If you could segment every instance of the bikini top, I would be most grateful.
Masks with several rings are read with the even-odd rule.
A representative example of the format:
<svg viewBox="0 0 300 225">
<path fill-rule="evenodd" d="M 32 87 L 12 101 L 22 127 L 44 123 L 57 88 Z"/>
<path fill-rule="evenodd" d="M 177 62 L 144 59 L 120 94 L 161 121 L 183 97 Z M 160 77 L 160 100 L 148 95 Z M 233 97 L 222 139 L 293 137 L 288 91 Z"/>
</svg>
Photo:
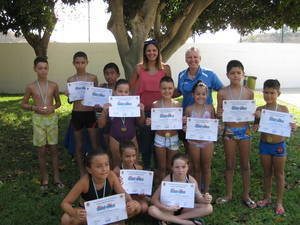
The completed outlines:
<svg viewBox="0 0 300 225">
<path fill-rule="evenodd" d="M 189 175 L 187 174 L 185 178 L 186 183 L 189 183 Z M 170 181 L 173 182 L 173 173 L 170 173 Z"/>
</svg>

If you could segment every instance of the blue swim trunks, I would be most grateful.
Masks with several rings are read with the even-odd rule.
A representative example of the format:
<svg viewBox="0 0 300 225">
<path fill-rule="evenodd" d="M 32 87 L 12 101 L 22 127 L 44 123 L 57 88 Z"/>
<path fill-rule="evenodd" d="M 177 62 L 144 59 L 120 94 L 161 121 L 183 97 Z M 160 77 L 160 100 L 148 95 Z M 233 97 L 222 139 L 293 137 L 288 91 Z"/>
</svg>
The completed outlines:
<svg viewBox="0 0 300 225">
<path fill-rule="evenodd" d="M 249 126 L 247 125 L 248 126 L 234 128 L 230 128 L 225 126 L 224 129 L 224 134 L 223 132 L 224 139 L 237 140 L 247 140 L 251 139 L 251 130 Z"/>
<path fill-rule="evenodd" d="M 271 144 L 266 142 L 260 141 L 259 148 L 260 154 L 265 155 L 270 155 L 280 157 L 286 156 L 287 154 L 286 147 L 286 143 L 283 141 L 279 143 L 275 144 Z"/>
</svg>

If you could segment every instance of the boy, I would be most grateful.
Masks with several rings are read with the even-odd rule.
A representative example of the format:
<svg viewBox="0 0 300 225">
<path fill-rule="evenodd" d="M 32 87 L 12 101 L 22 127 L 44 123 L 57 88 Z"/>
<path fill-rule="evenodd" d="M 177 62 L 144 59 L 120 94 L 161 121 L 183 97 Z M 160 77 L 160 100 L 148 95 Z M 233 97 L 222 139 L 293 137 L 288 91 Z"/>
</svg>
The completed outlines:
<svg viewBox="0 0 300 225">
<path fill-rule="evenodd" d="M 236 148 L 239 147 L 240 159 L 240 166 L 242 175 L 243 187 L 243 194 L 242 198 L 245 205 L 251 209 L 256 208 L 256 203 L 249 198 L 250 182 L 250 169 L 249 156 L 251 148 L 251 134 L 250 128 L 248 122 L 226 122 L 224 125 L 224 147 L 226 163 L 225 177 L 226 189 L 226 195 L 216 200 L 216 204 L 221 204 L 226 203 L 232 199 L 233 180 L 236 157 Z M 223 100 L 251 100 L 254 98 L 254 94 L 252 90 L 248 88 L 241 85 L 241 82 L 244 78 L 244 68 L 241 62 L 237 60 L 231 60 L 227 65 L 227 76 L 230 81 L 230 85 L 223 88 L 218 92 L 217 99 L 218 102 L 217 107 L 218 117 L 221 118 L 223 110 Z"/>
<path fill-rule="evenodd" d="M 37 80 L 27 86 L 25 92 L 21 107 L 26 110 L 29 110 L 34 112 L 32 116 L 33 124 L 33 145 L 37 147 L 40 170 L 42 178 L 41 181 L 41 189 L 44 190 L 48 189 L 48 174 L 46 164 L 46 152 L 47 146 L 50 150 L 52 155 L 52 161 L 54 173 L 54 184 L 59 188 L 63 188 L 64 186 L 59 177 L 58 158 L 57 146 L 58 140 L 58 118 L 54 110 L 61 106 L 61 102 L 60 102 L 58 85 L 51 81 L 47 80 L 48 71 L 49 71 L 47 58 L 41 57 L 37 57 L 34 61 L 34 70 L 37 75 Z M 34 105 L 29 104 L 30 96 L 33 99 Z M 55 104 L 53 104 L 53 99 L 55 100 Z"/>
<path fill-rule="evenodd" d="M 75 150 L 76 160 L 79 167 L 80 172 L 81 176 L 85 174 L 85 169 L 82 161 L 83 147 L 83 128 L 87 128 L 89 135 L 93 151 L 98 151 L 99 147 L 100 149 L 97 139 L 97 133 L 95 128 L 96 124 L 96 115 L 93 107 L 86 106 L 82 105 L 81 101 L 79 100 L 73 102 L 73 107 L 72 114 L 71 123 L 74 129 L 75 143 Z M 92 74 L 86 73 L 86 67 L 88 63 L 88 59 L 86 53 L 80 51 L 75 53 L 73 57 L 73 64 L 76 70 L 76 74 L 68 78 L 66 82 L 84 81 L 93 82 L 95 87 L 98 86 L 98 81 L 96 76 Z"/>
<path fill-rule="evenodd" d="M 259 147 L 261 158 L 261 162 L 264 172 L 264 199 L 257 202 L 258 207 L 265 207 L 271 204 L 271 196 L 272 182 L 273 168 L 276 182 L 277 196 L 275 211 L 276 215 L 283 215 L 285 212 L 283 205 L 283 197 L 285 181 L 284 174 L 284 170 L 286 159 L 287 152 L 286 151 L 286 144 L 283 136 L 281 136 L 265 133 L 261 133 L 261 137 Z M 277 104 L 277 98 L 280 94 L 280 84 L 278 80 L 269 79 L 264 82 L 263 90 L 263 94 L 266 105 L 258 107 L 256 113 L 255 129 L 258 129 L 258 124 L 262 109 L 273 110 L 288 113 L 288 108 L 285 106 Z M 291 127 L 294 132 L 296 129 L 296 124 L 292 122 Z"/>
</svg>

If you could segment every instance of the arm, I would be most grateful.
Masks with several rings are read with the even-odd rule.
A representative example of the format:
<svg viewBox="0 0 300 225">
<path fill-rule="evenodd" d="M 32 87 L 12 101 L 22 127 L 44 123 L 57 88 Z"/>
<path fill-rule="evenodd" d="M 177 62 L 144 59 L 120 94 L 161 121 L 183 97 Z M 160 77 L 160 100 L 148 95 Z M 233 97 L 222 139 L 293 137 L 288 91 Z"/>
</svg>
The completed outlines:
<svg viewBox="0 0 300 225">
<path fill-rule="evenodd" d="M 138 65 L 136 65 L 136 67 L 134 69 L 129 81 L 130 88 L 130 92 L 133 94 L 135 94 L 136 90 L 135 91 L 136 87 L 136 84 L 139 77 L 138 70 Z"/>
<path fill-rule="evenodd" d="M 165 64 L 163 68 L 164 68 L 165 74 L 165 76 L 171 76 L 169 77 L 173 76 L 171 74 L 171 69 L 169 65 Z"/>
<path fill-rule="evenodd" d="M 141 116 L 136 118 L 136 120 L 138 124 L 138 125 L 143 126 L 145 122 L 145 119 L 144 106 L 142 103 L 139 104 L 140 108 L 140 112 Z"/>
<path fill-rule="evenodd" d="M 29 105 L 29 100 L 31 96 L 32 95 L 30 86 L 28 85 L 25 90 L 24 96 L 21 103 L 21 108 L 25 110 L 29 110 L 33 111 L 33 107 L 30 103 Z"/>
<path fill-rule="evenodd" d="M 132 199 L 130 195 L 126 193 L 121 184 L 120 181 L 114 172 L 111 171 L 109 175 L 109 179 L 111 180 L 112 186 L 114 190 L 117 194 L 124 193 L 125 193 L 126 202 L 128 202 L 132 200 Z"/>
<path fill-rule="evenodd" d="M 107 103 L 103 105 L 103 109 L 101 115 L 97 120 L 98 126 L 100 128 L 104 128 L 107 122 L 108 118 L 109 112 L 108 112 L 110 104 L 108 103 Z"/>
<path fill-rule="evenodd" d="M 55 109 L 59 108 L 61 106 L 61 102 L 59 94 L 59 89 L 57 84 L 55 84 L 54 94 L 55 106 L 54 104 Z"/>
<path fill-rule="evenodd" d="M 94 88 L 95 87 L 99 86 L 98 85 L 98 79 L 96 75 L 93 75 Z"/>
<path fill-rule="evenodd" d="M 84 209 L 73 208 L 72 205 L 75 200 L 79 197 L 82 192 L 84 192 L 84 187 L 88 186 L 87 185 L 87 176 L 85 176 L 78 181 L 70 191 L 64 199 L 61 204 L 61 208 L 68 214 L 71 216 L 79 219 L 82 220 L 86 218 L 86 213 Z"/>
<path fill-rule="evenodd" d="M 223 102 L 224 98 L 223 96 L 223 92 L 222 90 L 224 89 L 221 89 L 217 94 L 217 118 L 221 119 L 222 118 L 223 108 Z"/>
</svg>

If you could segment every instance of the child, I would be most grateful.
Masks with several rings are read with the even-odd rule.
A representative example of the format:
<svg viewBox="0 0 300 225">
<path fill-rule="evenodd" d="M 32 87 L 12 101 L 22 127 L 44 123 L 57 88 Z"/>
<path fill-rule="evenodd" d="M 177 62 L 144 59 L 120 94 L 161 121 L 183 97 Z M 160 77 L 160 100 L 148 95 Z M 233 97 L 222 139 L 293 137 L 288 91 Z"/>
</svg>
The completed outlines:
<svg viewBox="0 0 300 225">
<path fill-rule="evenodd" d="M 216 200 L 216 204 L 220 204 L 228 202 L 232 197 L 232 190 L 234 171 L 235 164 L 236 158 L 236 148 L 239 147 L 240 157 L 240 166 L 242 175 L 243 187 L 243 203 L 250 208 L 255 208 L 256 206 L 255 202 L 251 200 L 249 196 L 250 182 L 250 168 L 249 157 L 251 146 L 251 140 L 249 124 L 246 122 L 226 122 L 224 125 L 224 147 L 226 163 L 225 179 L 226 183 L 226 195 L 223 197 Z M 230 81 L 230 85 L 223 88 L 219 91 L 217 97 L 218 103 L 217 107 L 218 117 L 222 117 L 223 107 L 223 100 L 252 100 L 254 97 L 253 91 L 250 89 L 241 85 L 241 83 L 244 77 L 244 68 L 241 62 L 237 60 L 231 60 L 227 65 L 227 76 Z"/>
<path fill-rule="evenodd" d="M 112 155 L 113 166 L 118 166 L 121 164 L 120 157 L 120 152 L 119 150 L 120 146 L 120 142 L 128 140 L 132 141 L 136 146 L 137 150 L 138 146 L 136 138 L 136 122 L 139 124 L 143 124 L 145 119 L 144 113 L 144 109 L 143 104 L 140 104 L 141 116 L 136 118 L 132 117 L 122 117 L 110 118 L 110 127 L 109 148 Z M 119 79 L 116 84 L 114 91 L 114 96 L 129 96 L 129 84 L 127 80 L 123 79 Z M 98 124 L 99 128 L 103 128 L 107 124 L 109 116 L 108 112 L 110 104 L 106 103 L 103 107 L 102 115 L 98 120 Z"/>
<path fill-rule="evenodd" d="M 100 87 L 114 89 L 116 83 L 118 78 L 119 78 L 120 74 L 118 66 L 114 63 L 111 62 L 111 63 L 106 64 L 103 69 L 103 73 L 106 81 L 108 83 L 103 83 L 98 86 Z M 107 125 L 103 128 L 99 129 L 99 133 L 104 136 L 102 136 L 105 142 L 105 146 L 107 150 L 108 149 L 109 143 L 109 132 L 110 126 L 108 122 Z M 99 108 L 98 112 L 102 112 L 103 108 Z M 98 118 L 102 115 L 100 114 L 96 116 Z"/>
<path fill-rule="evenodd" d="M 176 154 L 179 147 L 179 142 L 178 135 L 176 130 L 157 130 L 155 134 L 154 142 L 156 159 L 157 159 L 158 173 L 158 183 L 160 183 L 162 179 L 166 176 L 167 170 L 170 171 L 171 167 L 171 158 Z M 168 108 L 181 107 L 181 104 L 177 101 L 173 100 L 172 98 L 174 91 L 174 83 L 172 78 L 168 76 L 164 76 L 160 81 L 160 85 L 161 99 L 160 99 L 152 104 L 152 108 Z M 151 119 L 147 118 L 146 122 L 147 126 L 151 124 Z"/>
<path fill-rule="evenodd" d="M 73 101 L 73 108 L 72 113 L 71 124 L 73 125 L 75 138 L 75 150 L 76 160 L 79 167 L 81 177 L 86 172 L 82 162 L 83 148 L 83 128 L 87 128 L 89 134 L 92 147 L 93 151 L 99 151 L 99 145 L 97 141 L 97 135 L 95 127 L 96 125 L 96 117 L 95 112 L 93 107 L 86 106 L 82 105 L 81 100 Z M 86 72 L 86 68 L 88 61 L 87 55 L 83 52 L 76 52 L 73 57 L 73 64 L 76 70 L 76 74 L 68 78 L 66 82 L 86 81 L 94 83 L 94 86 L 98 86 L 98 81 L 96 76 Z"/>
<path fill-rule="evenodd" d="M 37 80 L 27 86 L 21 106 L 23 109 L 33 111 L 32 117 L 33 123 L 33 145 L 37 147 L 38 153 L 38 157 L 41 175 L 41 189 L 44 190 L 48 189 L 48 174 L 46 164 L 46 153 L 47 147 L 50 149 L 52 156 L 54 183 L 58 188 L 63 188 L 64 186 L 59 177 L 58 158 L 57 146 L 58 140 L 58 117 L 54 110 L 61 106 L 61 102 L 59 96 L 59 92 L 58 85 L 51 81 L 47 80 L 47 77 L 49 69 L 47 59 L 43 57 L 37 57 L 34 61 L 34 70 L 37 75 Z M 29 104 L 30 96 L 33 99 L 34 105 Z M 52 103 L 54 99 L 55 104 Z"/>
<path fill-rule="evenodd" d="M 204 179 L 204 193 L 208 192 L 209 187 L 211 179 L 211 160 L 212 158 L 214 145 L 213 142 L 207 141 L 192 140 L 188 140 L 189 145 L 189 150 L 188 152 L 192 161 L 193 170 L 193 175 L 196 179 L 199 185 L 201 182 L 201 177 L 205 178 Z M 187 107 L 185 111 L 185 117 L 205 118 L 210 119 L 215 118 L 215 110 L 211 104 L 205 104 L 208 94 L 208 89 L 206 85 L 202 81 L 198 81 L 194 86 L 192 90 L 192 94 L 195 103 Z"/>
<path fill-rule="evenodd" d="M 114 171 L 119 178 L 120 176 L 120 169 L 131 169 L 143 170 L 142 166 L 137 164 L 137 150 L 135 145 L 130 141 L 120 142 L 121 162 L 120 166 L 115 166 Z M 131 195 L 133 199 L 137 201 L 140 204 L 142 213 L 146 213 L 148 209 L 148 203 L 144 196 L 142 195 Z"/>
<path fill-rule="evenodd" d="M 286 151 L 286 144 L 283 136 L 274 135 L 266 133 L 261 133 L 261 138 L 259 146 L 261 157 L 261 162 L 264 172 L 264 190 L 265 192 L 263 200 L 257 202 L 258 207 L 265 207 L 271 204 L 272 200 L 271 199 L 272 179 L 273 171 L 275 176 L 277 193 L 277 199 L 276 203 L 275 212 L 278 215 L 284 215 L 285 211 L 283 205 L 283 197 L 285 182 L 284 174 L 284 170 L 286 159 L 287 152 Z M 264 82 L 263 90 L 263 94 L 266 105 L 258 107 L 256 113 L 256 124 L 255 128 L 258 129 L 258 122 L 260 118 L 260 114 L 262 109 L 273 110 L 288 113 L 288 108 L 285 106 L 277 104 L 277 98 L 280 94 L 280 84 L 278 80 L 269 79 Z M 292 122 L 291 126 L 293 131 L 297 130 L 296 129 L 296 124 Z"/>
<path fill-rule="evenodd" d="M 203 195 L 200 193 L 197 182 L 193 177 L 187 174 L 189 165 L 189 161 L 187 156 L 181 153 L 178 153 L 173 156 L 171 163 L 172 167 L 172 172 L 168 176 L 164 178 L 164 181 L 178 182 L 195 183 L 195 204 L 194 208 L 181 208 L 177 206 L 167 206 L 161 203 L 160 200 L 161 186 L 157 189 L 152 197 L 151 201 L 153 205 L 149 207 L 148 214 L 160 220 L 160 224 L 168 224 L 165 222 L 170 222 L 178 224 L 184 224 L 188 225 L 197 224 L 204 224 L 202 219 L 196 217 L 202 217 L 208 215 L 212 213 L 213 209 L 211 205 L 212 196 L 207 193 Z"/>
<path fill-rule="evenodd" d="M 104 197 L 107 197 L 114 194 L 125 193 L 125 192 L 120 183 L 119 180 L 114 173 L 110 171 L 109 158 L 106 153 L 93 152 L 89 153 L 86 159 L 86 169 L 88 173 L 81 177 L 81 178 L 73 187 L 64 199 L 61 204 L 61 206 L 65 213 L 64 214 L 61 219 L 61 223 L 64 225 L 73 225 L 86 224 L 86 211 L 82 206 L 85 201 L 89 201 Z M 126 194 L 126 202 L 128 217 L 131 217 L 138 214 L 140 211 L 139 204 L 135 201 L 131 199 L 130 195 Z M 71 205 L 77 200 L 80 195 L 81 197 L 80 202 L 81 206 L 75 208 Z"/>
<path fill-rule="evenodd" d="M 100 87 L 112 89 L 114 88 L 118 78 L 119 78 L 120 74 L 118 66 L 114 63 L 111 62 L 111 63 L 106 64 L 103 69 L 104 76 L 107 83 L 103 83 L 98 86 Z"/>
</svg>

